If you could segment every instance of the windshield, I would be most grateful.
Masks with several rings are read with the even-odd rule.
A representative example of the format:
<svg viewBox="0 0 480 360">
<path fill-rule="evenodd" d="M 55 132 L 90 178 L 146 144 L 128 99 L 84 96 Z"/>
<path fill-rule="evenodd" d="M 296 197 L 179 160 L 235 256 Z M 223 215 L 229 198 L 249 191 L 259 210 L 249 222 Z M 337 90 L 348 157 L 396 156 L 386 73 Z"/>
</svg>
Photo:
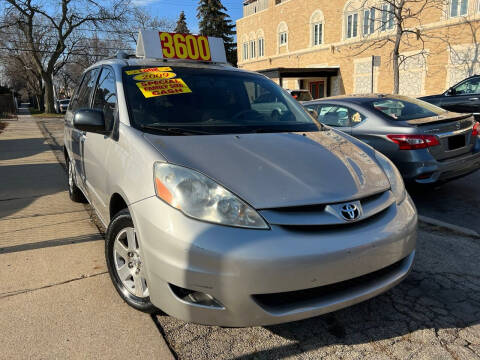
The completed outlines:
<svg viewBox="0 0 480 360">
<path fill-rule="evenodd" d="M 309 91 L 297 91 L 293 90 L 295 91 L 291 91 L 291 95 L 298 101 L 309 101 L 313 100 L 313 98 L 310 93 Z"/>
<path fill-rule="evenodd" d="M 426 102 L 416 99 L 399 96 L 394 98 L 391 97 L 374 101 L 371 103 L 371 107 L 376 110 L 388 115 L 391 119 L 399 121 L 405 121 L 441 115 L 445 113 L 446 110 Z"/>
<path fill-rule="evenodd" d="M 70 100 L 68 99 L 64 100 L 60 100 L 60 103 L 63 104 L 69 104 Z"/>
<path fill-rule="evenodd" d="M 174 67 L 153 68 L 135 66 L 123 68 L 123 81 L 131 118 L 135 127 L 153 131 L 157 130 L 177 135 L 243 133 L 268 132 L 290 132 L 319 131 L 320 125 L 288 94 L 272 81 L 260 75 L 242 72 L 200 68 Z"/>
</svg>

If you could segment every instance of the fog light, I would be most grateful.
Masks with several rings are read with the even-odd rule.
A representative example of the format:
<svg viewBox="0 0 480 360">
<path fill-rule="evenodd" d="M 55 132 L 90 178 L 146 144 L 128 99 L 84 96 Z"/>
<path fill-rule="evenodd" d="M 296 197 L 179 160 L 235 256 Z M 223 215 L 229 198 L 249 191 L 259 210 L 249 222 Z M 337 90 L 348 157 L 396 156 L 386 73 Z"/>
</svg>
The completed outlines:
<svg viewBox="0 0 480 360">
<path fill-rule="evenodd" d="M 209 294 L 193 290 L 182 288 L 172 284 L 169 285 L 175 295 L 181 300 L 194 305 L 199 305 L 203 306 L 216 308 L 223 309 L 224 307 L 219 301 Z"/>
</svg>

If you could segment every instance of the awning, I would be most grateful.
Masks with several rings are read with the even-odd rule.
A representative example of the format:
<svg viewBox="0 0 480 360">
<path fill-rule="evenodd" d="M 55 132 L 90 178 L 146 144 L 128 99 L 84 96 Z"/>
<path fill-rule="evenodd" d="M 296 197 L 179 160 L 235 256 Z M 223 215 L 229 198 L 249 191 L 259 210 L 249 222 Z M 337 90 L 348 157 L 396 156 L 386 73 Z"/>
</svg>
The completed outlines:
<svg viewBox="0 0 480 360">
<path fill-rule="evenodd" d="M 274 68 L 270 69 L 258 70 L 256 71 L 270 78 L 275 78 L 279 79 L 286 78 L 299 78 L 322 77 L 328 77 L 337 76 L 339 72 L 339 67 L 320 67 L 318 68 Z"/>
</svg>

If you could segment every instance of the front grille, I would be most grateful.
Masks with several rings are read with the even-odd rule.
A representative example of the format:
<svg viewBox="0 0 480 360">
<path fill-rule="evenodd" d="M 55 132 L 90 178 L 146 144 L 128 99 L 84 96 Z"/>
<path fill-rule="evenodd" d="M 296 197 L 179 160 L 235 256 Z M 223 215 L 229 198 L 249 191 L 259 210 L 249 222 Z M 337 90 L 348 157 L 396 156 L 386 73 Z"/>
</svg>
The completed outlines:
<svg viewBox="0 0 480 360">
<path fill-rule="evenodd" d="M 403 267 L 408 258 L 407 257 L 391 265 L 379 270 L 356 278 L 328 285 L 302 290 L 278 293 L 251 295 L 256 303 L 266 310 L 272 312 L 278 312 L 287 311 L 314 303 L 318 302 L 324 299 L 341 298 L 354 288 L 365 287 L 372 287 L 378 278 L 395 274 Z"/>
<path fill-rule="evenodd" d="M 393 193 L 389 190 L 358 199 L 349 201 L 353 203 L 358 202 L 362 209 L 362 214 L 359 219 L 353 222 L 348 222 L 341 216 L 340 209 L 342 205 L 349 202 L 338 202 L 327 204 L 308 205 L 268 209 L 259 210 L 262 215 L 271 225 L 275 225 L 289 227 L 316 227 L 321 226 L 326 229 L 330 226 L 339 226 L 337 225 L 347 226 L 367 221 L 384 213 L 395 201 Z"/>
</svg>

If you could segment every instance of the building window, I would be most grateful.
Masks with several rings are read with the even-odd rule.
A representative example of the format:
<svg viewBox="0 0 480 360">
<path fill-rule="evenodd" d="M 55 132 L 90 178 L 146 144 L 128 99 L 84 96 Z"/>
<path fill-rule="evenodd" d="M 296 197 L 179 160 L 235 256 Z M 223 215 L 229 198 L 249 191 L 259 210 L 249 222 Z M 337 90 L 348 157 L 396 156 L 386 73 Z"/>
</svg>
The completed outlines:
<svg viewBox="0 0 480 360">
<path fill-rule="evenodd" d="M 376 21 L 375 12 L 375 8 L 370 8 L 372 9 L 365 9 L 364 11 L 363 26 L 363 35 L 367 35 L 371 34 L 375 32 L 375 19 Z"/>
<path fill-rule="evenodd" d="M 323 30 L 323 24 L 321 23 L 317 23 L 312 25 L 312 38 L 313 46 L 316 46 L 322 44 Z"/>
<path fill-rule="evenodd" d="M 380 30 L 383 31 L 389 30 L 393 28 L 394 26 L 394 9 L 392 5 L 390 4 L 385 4 L 383 5 L 382 6 L 382 16 Z"/>
<path fill-rule="evenodd" d="M 358 21 L 358 13 L 352 13 L 354 14 L 349 14 L 347 17 L 347 24 L 346 35 L 347 39 L 357 37 Z"/>
<path fill-rule="evenodd" d="M 243 44 L 243 60 L 248 60 L 248 44 L 249 43 L 245 42 Z"/>
<path fill-rule="evenodd" d="M 256 56 L 256 42 L 257 41 L 253 40 L 251 41 L 250 42 L 250 58 L 255 58 Z"/>
<path fill-rule="evenodd" d="M 258 57 L 264 57 L 265 53 L 264 52 L 264 38 L 259 38 L 258 41 Z"/>
<path fill-rule="evenodd" d="M 468 0 L 451 0 L 450 7 L 450 17 L 453 17 L 464 16 L 468 14 Z"/>
<path fill-rule="evenodd" d="M 281 32 L 279 35 L 279 40 L 280 46 L 285 45 L 287 44 L 288 40 L 287 32 Z"/>
</svg>

